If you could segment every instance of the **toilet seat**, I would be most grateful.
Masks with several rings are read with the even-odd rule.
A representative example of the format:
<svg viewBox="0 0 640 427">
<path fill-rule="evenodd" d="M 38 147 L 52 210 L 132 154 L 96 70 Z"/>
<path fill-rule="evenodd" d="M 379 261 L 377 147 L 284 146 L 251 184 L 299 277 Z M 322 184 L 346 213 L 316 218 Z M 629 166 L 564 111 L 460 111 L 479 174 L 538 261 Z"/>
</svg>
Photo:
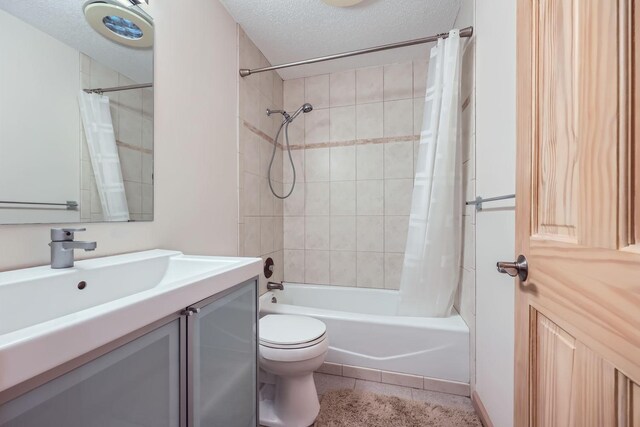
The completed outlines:
<svg viewBox="0 0 640 427">
<path fill-rule="evenodd" d="M 260 343 L 274 348 L 298 348 L 306 346 L 313 345 L 313 342 L 323 337 L 326 333 L 326 325 L 319 320 L 310 317 L 293 315 L 267 315 L 260 319 L 259 324 L 259 335 Z"/>
<path fill-rule="evenodd" d="M 260 358 L 275 362 L 300 362 L 322 356 L 328 351 L 328 339 L 324 337 L 315 344 L 299 348 L 275 348 L 260 344 Z"/>
<path fill-rule="evenodd" d="M 295 344 L 281 344 L 264 341 L 260 340 L 260 345 L 263 346 L 276 349 L 281 349 L 285 350 L 292 349 L 297 349 L 309 347 L 317 344 L 324 340 L 327 334 L 323 334 L 323 335 L 319 337 L 314 340 L 307 342 Z"/>
<path fill-rule="evenodd" d="M 268 315 L 260 319 L 259 332 L 260 356 L 268 360 L 285 362 L 300 361 L 311 359 L 324 354 L 328 348 L 328 341 L 326 337 L 326 327 L 324 323 L 316 319 L 310 317 L 291 315 Z"/>
</svg>

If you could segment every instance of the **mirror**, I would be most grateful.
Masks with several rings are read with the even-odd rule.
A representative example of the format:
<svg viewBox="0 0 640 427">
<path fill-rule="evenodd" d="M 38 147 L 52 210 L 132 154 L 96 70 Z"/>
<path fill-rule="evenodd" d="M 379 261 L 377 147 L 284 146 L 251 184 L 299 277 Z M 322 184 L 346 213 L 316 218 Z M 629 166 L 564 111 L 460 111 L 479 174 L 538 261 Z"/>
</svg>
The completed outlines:
<svg viewBox="0 0 640 427">
<path fill-rule="evenodd" d="M 28 1 L 0 0 L 0 224 L 105 222 L 110 221 L 153 221 L 153 115 L 153 23 L 147 4 L 137 0 L 101 0 L 97 2 L 82 0 L 40 0 Z"/>
</svg>

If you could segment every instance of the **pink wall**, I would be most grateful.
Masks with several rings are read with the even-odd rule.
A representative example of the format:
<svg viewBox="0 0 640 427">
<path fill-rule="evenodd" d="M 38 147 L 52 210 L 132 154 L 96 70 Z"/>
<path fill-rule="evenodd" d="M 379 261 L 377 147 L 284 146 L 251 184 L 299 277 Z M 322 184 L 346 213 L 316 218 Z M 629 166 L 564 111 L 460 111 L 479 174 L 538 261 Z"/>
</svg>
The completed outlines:
<svg viewBox="0 0 640 427">
<path fill-rule="evenodd" d="M 88 231 L 78 235 L 78 239 L 97 240 L 99 249 L 89 254 L 94 257 L 154 248 L 169 248 L 195 254 L 236 255 L 237 251 L 237 187 L 228 183 L 237 181 L 237 51 L 236 24 L 219 2 L 210 0 L 192 0 L 188 2 L 151 2 L 156 28 L 155 95 L 155 222 L 145 223 L 87 224 Z M 0 271 L 49 263 L 49 229 L 52 225 L 0 226 Z M 78 258 L 88 255 L 78 252 Z"/>
</svg>

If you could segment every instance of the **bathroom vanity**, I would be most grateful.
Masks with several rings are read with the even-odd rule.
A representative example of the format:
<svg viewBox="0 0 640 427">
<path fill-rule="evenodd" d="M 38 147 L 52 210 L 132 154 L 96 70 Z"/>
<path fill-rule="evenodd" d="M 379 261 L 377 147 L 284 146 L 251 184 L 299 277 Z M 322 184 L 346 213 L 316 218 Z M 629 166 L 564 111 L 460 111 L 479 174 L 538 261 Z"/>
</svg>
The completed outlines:
<svg viewBox="0 0 640 427">
<path fill-rule="evenodd" d="M 60 270 L 43 267 L 0 273 L 0 426 L 63 426 L 67 427 L 116 426 L 180 427 L 189 426 L 255 427 L 257 416 L 257 279 L 261 266 L 261 259 L 187 256 L 175 251 L 156 250 L 76 262 L 75 268 Z"/>
</svg>

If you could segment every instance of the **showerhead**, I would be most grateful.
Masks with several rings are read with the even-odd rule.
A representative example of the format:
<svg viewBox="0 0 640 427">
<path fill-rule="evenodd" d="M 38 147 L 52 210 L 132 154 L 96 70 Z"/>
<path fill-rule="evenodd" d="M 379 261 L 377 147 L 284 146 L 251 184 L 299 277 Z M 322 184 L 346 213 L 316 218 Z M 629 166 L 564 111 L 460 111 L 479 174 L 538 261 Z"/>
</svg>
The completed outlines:
<svg viewBox="0 0 640 427">
<path fill-rule="evenodd" d="M 292 121 L 302 112 L 307 113 L 311 112 L 313 110 L 313 106 L 309 103 L 305 103 L 294 113 L 292 114 L 290 120 L 289 118 L 290 123 Z"/>
</svg>

